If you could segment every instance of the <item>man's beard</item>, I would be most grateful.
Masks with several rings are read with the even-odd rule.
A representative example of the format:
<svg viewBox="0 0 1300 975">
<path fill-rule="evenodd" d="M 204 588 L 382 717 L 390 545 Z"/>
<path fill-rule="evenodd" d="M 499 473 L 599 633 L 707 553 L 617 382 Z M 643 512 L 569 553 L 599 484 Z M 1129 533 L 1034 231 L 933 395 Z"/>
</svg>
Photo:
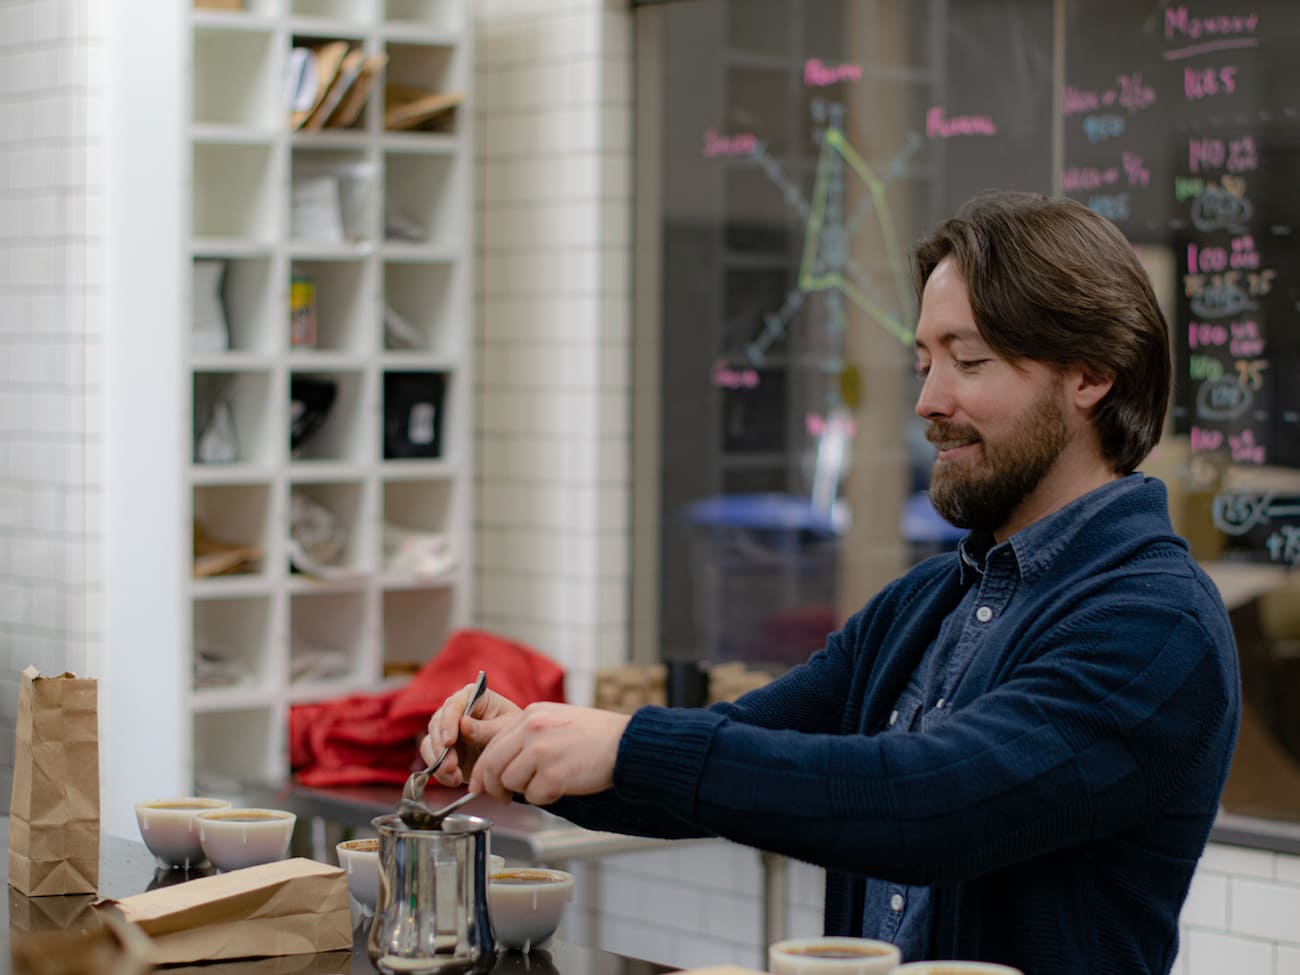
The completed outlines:
<svg viewBox="0 0 1300 975">
<path fill-rule="evenodd" d="M 1052 386 L 1028 409 L 1019 425 L 1002 440 L 995 442 L 981 438 L 977 430 L 970 426 L 935 423 L 926 432 L 931 443 L 979 440 L 978 454 L 956 462 L 935 462 L 928 494 L 935 509 L 955 527 L 991 532 L 1006 524 L 1019 504 L 1036 488 L 1061 454 L 1069 438 L 1065 414 L 1058 398 L 1059 391 Z"/>
</svg>

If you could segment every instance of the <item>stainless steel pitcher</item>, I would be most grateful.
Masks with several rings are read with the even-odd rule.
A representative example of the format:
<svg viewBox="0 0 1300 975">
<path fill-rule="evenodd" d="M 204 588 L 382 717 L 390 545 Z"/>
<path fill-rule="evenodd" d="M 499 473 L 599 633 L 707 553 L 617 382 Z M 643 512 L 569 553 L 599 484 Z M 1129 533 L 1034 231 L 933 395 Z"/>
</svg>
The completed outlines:
<svg viewBox="0 0 1300 975">
<path fill-rule="evenodd" d="M 383 975 L 455 975 L 490 972 L 495 960 L 495 946 L 487 909 L 487 865 L 489 820 L 469 815 L 452 815 L 443 821 L 441 830 L 409 829 L 396 814 L 377 817 L 371 822 L 379 834 L 379 892 L 367 946 L 371 961 Z"/>
</svg>

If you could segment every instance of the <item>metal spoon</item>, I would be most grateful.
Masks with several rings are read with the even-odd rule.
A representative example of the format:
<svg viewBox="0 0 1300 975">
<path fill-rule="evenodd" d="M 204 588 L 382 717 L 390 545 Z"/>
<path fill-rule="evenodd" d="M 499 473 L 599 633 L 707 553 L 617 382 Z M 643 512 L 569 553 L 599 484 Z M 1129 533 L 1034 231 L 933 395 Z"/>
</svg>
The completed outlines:
<svg viewBox="0 0 1300 975">
<path fill-rule="evenodd" d="M 449 754 L 451 745 L 444 747 L 433 763 L 423 770 L 412 773 L 404 785 L 403 800 L 408 800 L 420 805 L 429 779 Z M 480 671 L 473 689 L 467 701 L 463 714 L 467 716 L 471 714 L 472 709 L 487 691 L 486 671 Z"/>
<path fill-rule="evenodd" d="M 397 807 L 399 817 L 406 826 L 412 829 L 429 830 L 440 829 L 442 821 L 455 810 L 477 797 L 478 793 L 468 792 L 439 810 L 431 810 L 425 803 L 405 798 L 399 800 Z"/>
</svg>

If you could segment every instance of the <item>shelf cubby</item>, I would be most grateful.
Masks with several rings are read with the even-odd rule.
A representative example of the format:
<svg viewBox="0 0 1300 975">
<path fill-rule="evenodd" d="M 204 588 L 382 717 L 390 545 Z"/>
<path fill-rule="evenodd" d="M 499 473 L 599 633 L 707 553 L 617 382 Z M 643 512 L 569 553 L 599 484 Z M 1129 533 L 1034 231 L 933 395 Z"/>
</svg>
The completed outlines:
<svg viewBox="0 0 1300 975">
<path fill-rule="evenodd" d="M 274 35 L 268 31 L 204 28 L 194 33 L 194 73 L 192 117 L 194 124 L 240 127 L 267 130 L 280 126 L 281 67 Z"/>
<path fill-rule="evenodd" d="M 359 371 L 328 371 L 318 370 L 295 370 L 293 377 L 334 383 L 335 390 L 334 401 L 323 423 L 292 455 L 293 464 L 318 461 L 362 463 L 375 457 L 373 424 L 368 420 L 374 411 L 367 407 L 366 375 Z"/>
<path fill-rule="evenodd" d="M 194 373 L 192 399 L 194 420 L 193 429 L 192 457 L 196 465 L 207 466 L 212 464 L 200 460 L 200 443 L 209 423 L 221 423 L 212 415 L 220 403 L 227 403 L 232 420 L 235 452 L 233 463 L 258 466 L 271 465 L 279 459 L 278 440 L 272 433 L 282 421 L 283 412 L 272 407 L 272 374 L 267 371 L 219 371 L 214 369 Z"/>
<path fill-rule="evenodd" d="M 248 352 L 269 353 L 275 350 L 276 332 L 272 326 L 277 319 L 276 287 L 272 277 L 272 263 L 269 257 L 230 258 L 203 256 L 195 258 L 191 289 L 192 303 L 196 306 L 209 298 L 201 291 L 206 275 L 198 273 L 202 262 L 220 262 L 223 266 L 219 296 L 228 334 L 228 353 Z"/>
<path fill-rule="evenodd" d="M 366 527 L 363 483 L 359 482 L 295 482 L 291 486 L 291 512 L 292 508 L 292 495 L 302 495 L 319 505 L 333 515 L 337 528 L 336 540 L 338 551 L 327 564 L 346 569 L 370 570 L 375 562 L 367 556 L 364 534 Z"/>
<path fill-rule="evenodd" d="M 395 313 L 401 325 L 384 327 L 384 321 L 380 322 L 385 349 L 394 354 L 452 356 L 459 351 L 459 336 L 462 326 L 457 309 L 464 309 L 464 276 L 459 267 L 448 263 L 388 262 L 383 267 L 385 314 Z"/>
<path fill-rule="evenodd" d="M 194 146 L 193 159 L 192 234 L 198 238 L 239 238 L 260 242 L 270 241 L 277 231 L 277 208 L 274 202 L 277 198 L 271 147 L 259 145 L 231 145 L 203 143 Z"/>
<path fill-rule="evenodd" d="M 413 152 L 388 151 L 385 155 L 384 187 L 385 191 L 386 241 L 447 251 L 452 250 L 457 242 L 450 236 L 453 230 L 444 215 L 467 190 L 464 164 L 448 155 Z M 393 227 L 408 226 L 421 233 L 414 241 L 394 234 Z"/>
<path fill-rule="evenodd" d="M 293 354 L 310 358 L 314 351 L 341 351 L 362 354 L 373 349 L 374 335 L 379 317 L 375 274 L 371 264 L 360 260 L 317 260 L 299 259 L 292 262 L 291 280 L 306 279 L 314 286 L 316 334 L 314 345 L 297 345 L 292 348 Z M 285 333 L 290 330 L 287 318 L 284 324 Z"/>
<path fill-rule="evenodd" d="M 388 55 L 387 80 L 395 84 L 434 93 L 466 93 L 468 81 L 460 48 L 451 43 L 419 43 L 400 40 L 390 40 L 384 45 Z M 440 115 L 429 127 L 440 132 L 459 131 L 462 127 L 462 116 L 466 109 L 463 103 L 453 110 Z"/>
<path fill-rule="evenodd" d="M 390 24 L 417 27 L 438 32 L 455 33 L 463 29 L 462 11 L 460 5 L 446 0 L 383 0 L 385 20 Z"/>
<path fill-rule="evenodd" d="M 234 574 L 203 577 L 195 582 L 196 588 L 220 589 L 222 581 L 235 577 L 266 576 L 277 548 L 272 533 L 274 503 L 270 484 L 195 485 L 192 494 L 192 514 L 195 524 L 194 531 L 223 547 L 245 547 L 256 549 L 259 554 L 253 555 Z M 200 539 L 196 537 L 193 543 L 197 549 Z M 199 553 L 191 551 L 192 560 Z"/>
<path fill-rule="evenodd" d="M 383 485 L 382 512 L 382 522 L 419 532 L 443 533 L 452 530 L 453 524 L 455 483 L 449 479 L 420 480 L 388 482 Z"/>
<path fill-rule="evenodd" d="M 385 662 L 409 664 L 423 664 L 443 645 L 451 632 L 456 618 L 455 591 L 452 586 L 424 586 L 387 589 L 382 598 L 383 656 Z"/>
<path fill-rule="evenodd" d="M 332 592 L 326 593 L 294 593 L 290 598 L 290 683 L 295 685 L 314 684 L 360 677 L 362 650 L 367 638 L 366 600 L 363 592 Z"/>
<path fill-rule="evenodd" d="M 222 690 L 268 688 L 272 686 L 275 678 L 270 662 L 274 659 L 270 651 L 274 637 L 272 600 L 266 596 L 237 598 L 208 598 L 195 600 L 192 617 L 192 646 L 195 670 L 195 692 L 200 694 Z M 199 678 L 203 670 L 197 661 L 201 653 L 220 663 L 220 671 L 213 667 L 206 680 Z"/>
<path fill-rule="evenodd" d="M 377 223 L 375 201 L 378 194 L 378 167 L 363 151 L 308 147 L 296 143 L 292 153 L 289 233 L 292 240 L 307 243 L 335 244 L 373 241 L 376 237 Z"/>
<path fill-rule="evenodd" d="M 373 0 L 289 0 L 289 13 L 294 17 L 336 21 L 358 25 L 371 20 L 374 16 Z"/>
</svg>

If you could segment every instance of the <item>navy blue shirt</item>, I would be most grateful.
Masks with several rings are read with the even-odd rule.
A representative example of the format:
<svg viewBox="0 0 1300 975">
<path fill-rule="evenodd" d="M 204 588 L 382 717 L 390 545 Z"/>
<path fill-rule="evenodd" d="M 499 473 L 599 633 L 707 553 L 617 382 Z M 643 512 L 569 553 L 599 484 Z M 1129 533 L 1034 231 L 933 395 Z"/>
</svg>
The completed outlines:
<svg viewBox="0 0 1300 975">
<path fill-rule="evenodd" d="M 945 618 L 937 635 L 900 694 L 881 733 L 921 733 L 936 729 L 954 709 L 948 706 L 957 684 L 975 655 L 997 629 L 985 625 L 1022 604 L 1038 570 L 1065 549 L 1084 524 L 1119 495 L 1140 486 L 1144 477 L 1135 473 L 1102 486 L 1021 530 L 1003 543 L 994 545 L 991 535 L 971 533 L 959 545 L 961 585 L 969 588 L 954 611 Z M 863 919 L 863 936 L 891 942 L 899 946 L 904 962 L 934 958 L 932 943 L 932 888 L 870 879 L 866 880 Z"/>
</svg>

